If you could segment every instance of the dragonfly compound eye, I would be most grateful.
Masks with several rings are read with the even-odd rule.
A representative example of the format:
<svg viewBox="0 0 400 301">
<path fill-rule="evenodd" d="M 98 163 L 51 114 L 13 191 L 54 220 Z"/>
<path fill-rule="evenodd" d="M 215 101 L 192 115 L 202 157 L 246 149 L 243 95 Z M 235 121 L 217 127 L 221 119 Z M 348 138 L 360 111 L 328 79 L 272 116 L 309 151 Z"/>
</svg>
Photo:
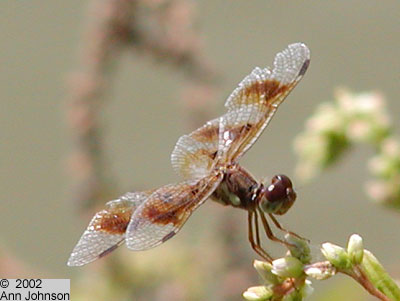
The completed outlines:
<svg viewBox="0 0 400 301">
<path fill-rule="evenodd" d="M 263 211 L 267 213 L 272 213 L 280 215 L 285 214 L 293 204 L 296 198 L 296 194 L 292 186 L 293 186 L 291 180 L 287 176 L 283 175 L 277 175 L 272 178 L 271 184 L 262 191 L 263 195 L 260 202 L 260 205 Z"/>
</svg>

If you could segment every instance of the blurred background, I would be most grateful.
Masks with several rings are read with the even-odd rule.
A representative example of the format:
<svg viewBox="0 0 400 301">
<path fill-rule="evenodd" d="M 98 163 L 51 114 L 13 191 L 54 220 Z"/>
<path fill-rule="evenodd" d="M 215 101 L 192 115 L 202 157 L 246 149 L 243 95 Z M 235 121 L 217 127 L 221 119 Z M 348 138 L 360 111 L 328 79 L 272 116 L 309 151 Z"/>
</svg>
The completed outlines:
<svg viewBox="0 0 400 301">
<path fill-rule="evenodd" d="M 251 263 L 256 257 L 247 240 L 247 222 L 245 212 L 208 202 L 196 211 L 179 234 L 162 246 L 145 252 L 133 253 L 122 247 L 103 260 L 81 268 L 66 267 L 68 256 L 94 213 L 108 200 L 114 199 L 126 191 L 152 188 L 180 180 L 170 166 L 170 154 L 178 138 L 206 121 L 222 114 L 224 101 L 241 79 L 255 67 L 272 65 L 274 55 L 292 42 L 305 42 L 311 50 L 311 65 L 302 81 L 280 108 L 267 130 L 240 163 L 260 179 L 282 172 L 293 178 L 296 164 L 293 142 L 319 103 L 333 99 L 335 88 L 345 87 L 355 92 L 378 91 L 385 97 L 395 131 L 400 132 L 400 106 L 398 100 L 400 93 L 400 3 L 396 1 L 326 1 L 288 2 L 265 0 L 246 1 L 126 0 L 65 1 L 18 1 L 2 0 L 0 4 L 0 113 L 1 117 L 0 176 L 0 277 L 71 278 L 73 300 L 242 300 L 241 293 L 249 286 L 261 283 Z M 363 236 L 366 248 L 372 251 L 395 278 L 400 276 L 399 213 L 369 201 L 363 186 L 369 177 L 367 163 L 374 150 L 366 145 L 353 148 L 335 165 L 306 184 L 297 184 L 298 199 L 292 210 L 279 219 L 284 226 L 309 239 L 316 250 L 326 240 L 343 246 L 353 232 Z M 370 300 L 366 292 L 353 281 L 340 275 L 332 279 L 314 284 L 315 291 L 310 300 Z M 284 249 L 268 241 L 268 248 L 276 257 L 284 255 Z"/>
</svg>

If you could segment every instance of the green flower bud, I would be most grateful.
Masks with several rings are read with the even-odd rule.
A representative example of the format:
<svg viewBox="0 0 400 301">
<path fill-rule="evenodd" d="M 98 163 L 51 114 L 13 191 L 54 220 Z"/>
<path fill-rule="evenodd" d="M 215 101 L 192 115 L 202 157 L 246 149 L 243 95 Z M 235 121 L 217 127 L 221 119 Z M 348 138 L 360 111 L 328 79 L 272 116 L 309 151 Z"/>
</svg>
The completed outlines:
<svg viewBox="0 0 400 301">
<path fill-rule="evenodd" d="M 347 248 L 347 252 L 353 264 L 360 264 L 362 261 L 364 253 L 363 242 L 362 238 L 358 235 L 357 234 L 353 234 L 349 239 Z"/>
<path fill-rule="evenodd" d="M 349 256 L 346 251 L 342 248 L 336 245 L 329 243 L 323 243 L 322 246 L 321 251 L 327 260 L 334 266 L 339 269 L 347 270 L 347 269 L 351 268 L 352 264 Z"/>
<path fill-rule="evenodd" d="M 323 280 L 327 279 L 336 274 L 336 268 L 328 261 L 324 261 L 326 262 L 319 262 L 309 265 L 305 266 L 304 272 L 309 276 L 315 279 L 319 280 Z"/>
<path fill-rule="evenodd" d="M 273 267 L 271 271 L 271 272 L 280 277 L 285 278 L 296 278 L 303 274 L 303 263 L 298 259 L 294 257 L 285 257 L 273 261 L 272 263 Z"/>
<path fill-rule="evenodd" d="M 271 288 L 264 286 L 254 286 L 256 287 L 251 287 L 247 289 L 248 290 L 243 293 L 243 297 L 247 300 L 252 301 L 261 301 L 270 299 L 273 295 L 273 292 Z"/>
<path fill-rule="evenodd" d="M 277 284 L 281 282 L 280 281 L 276 275 L 271 272 L 272 268 L 273 268 L 271 264 L 267 262 L 256 260 L 255 260 L 253 264 L 254 267 L 262 278 L 269 283 L 273 284 Z"/>
<path fill-rule="evenodd" d="M 291 256 L 295 257 L 301 261 L 303 263 L 309 263 L 311 259 L 311 252 L 307 240 L 300 238 L 290 234 L 286 234 L 285 236 L 285 240 L 293 246 L 289 246 L 288 248 L 290 252 Z"/>
</svg>

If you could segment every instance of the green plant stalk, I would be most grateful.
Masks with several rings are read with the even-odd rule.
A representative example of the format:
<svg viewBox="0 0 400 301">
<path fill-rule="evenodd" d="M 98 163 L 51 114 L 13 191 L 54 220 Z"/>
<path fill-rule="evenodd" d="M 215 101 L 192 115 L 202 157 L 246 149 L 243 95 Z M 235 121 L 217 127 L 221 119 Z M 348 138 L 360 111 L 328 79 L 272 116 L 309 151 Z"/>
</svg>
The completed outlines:
<svg viewBox="0 0 400 301">
<path fill-rule="evenodd" d="M 341 272 L 351 277 L 356 281 L 362 286 L 363 286 L 365 290 L 373 296 L 374 296 L 383 301 L 390 301 L 390 299 L 384 294 L 374 286 L 374 285 L 369 279 L 365 273 L 359 266 L 355 266 L 352 270 L 346 270 Z"/>
<path fill-rule="evenodd" d="M 364 254 L 363 259 L 361 266 L 365 273 L 368 278 L 374 286 L 391 300 L 400 300 L 400 289 L 393 279 L 389 275 L 384 269 L 383 267 L 372 253 L 367 250 L 364 250 Z"/>
</svg>

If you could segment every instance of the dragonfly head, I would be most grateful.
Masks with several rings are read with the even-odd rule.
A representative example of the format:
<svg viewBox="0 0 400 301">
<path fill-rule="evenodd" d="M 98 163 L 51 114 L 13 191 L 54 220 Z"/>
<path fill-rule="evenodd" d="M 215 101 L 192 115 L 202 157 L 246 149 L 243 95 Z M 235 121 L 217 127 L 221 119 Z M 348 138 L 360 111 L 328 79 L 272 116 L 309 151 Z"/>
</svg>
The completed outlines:
<svg viewBox="0 0 400 301">
<path fill-rule="evenodd" d="M 296 199 L 296 193 L 293 188 L 292 183 L 288 176 L 282 175 L 275 175 L 268 186 L 263 186 L 260 193 L 259 204 L 260 208 L 266 213 L 270 213 L 274 214 L 281 215 L 285 214 L 291 207 Z"/>
</svg>

